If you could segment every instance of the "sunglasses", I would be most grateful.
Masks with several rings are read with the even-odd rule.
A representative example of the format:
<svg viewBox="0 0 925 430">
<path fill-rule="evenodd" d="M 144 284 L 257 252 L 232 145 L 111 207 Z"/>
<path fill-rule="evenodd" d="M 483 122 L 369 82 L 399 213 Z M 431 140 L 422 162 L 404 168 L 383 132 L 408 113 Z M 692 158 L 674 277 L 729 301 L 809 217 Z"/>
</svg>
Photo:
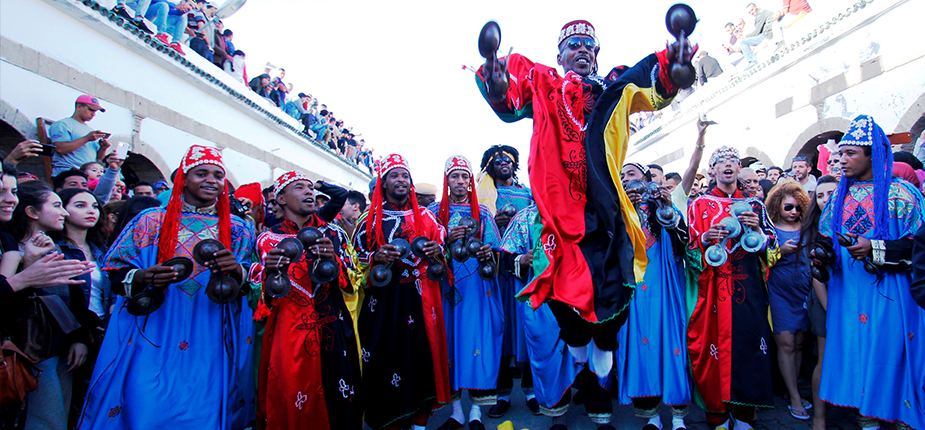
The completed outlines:
<svg viewBox="0 0 925 430">
<path fill-rule="evenodd" d="M 795 210 L 799 213 L 803 212 L 802 211 L 802 209 L 800 206 L 792 204 L 784 204 L 783 206 L 783 210 L 789 212 Z"/>
<path fill-rule="evenodd" d="M 497 158 L 492 161 L 495 165 L 499 166 L 504 163 L 512 164 L 513 160 L 509 157 L 504 156 L 506 157 Z"/>
<path fill-rule="evenodd" d="M 578 50 L 583 45 L 590 50 L 594 50 L 598 48 L 598 44 L 596 40 L 592 38 L 588 37 L 572 37 L 566 40 L 567 47 L 571 50 Z"/>
</svg>

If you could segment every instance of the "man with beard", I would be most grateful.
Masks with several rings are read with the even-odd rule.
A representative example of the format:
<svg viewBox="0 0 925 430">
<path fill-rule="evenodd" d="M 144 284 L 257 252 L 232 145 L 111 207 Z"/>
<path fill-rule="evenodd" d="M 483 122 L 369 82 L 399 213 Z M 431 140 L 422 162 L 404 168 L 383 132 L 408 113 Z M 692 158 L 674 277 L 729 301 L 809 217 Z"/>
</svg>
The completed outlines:
<svg viewBox="0 0 925 430">
<path fill-rule="evenodd" d="M 292 288 L 283 297 L 271 298 L 265 288 L 255 318 L 268 314 L 261 348 L 257 400 L 258 418 L 266 429 L 310 428 L 315 429 L 362 429 L 360 397 L 357 390 L 360 374 L 357 340 L 352 320 L 344 299 L 344 294 L 354 295 L 345 267 L 350 261 L 346 250 L 349 239 L 342 230 L 329 224 L 345 201 L 347 193 L 343 188 L 321 182 L 314 183 L 301 172 L 291 171 L 282 175 L 275 181 L 276 199 L 284 216 L 282 222 L 261 235 L 257 241 L 257 252 L 262 263 L 253 265 L 248 278 L 258 286 L 277 273 L 280 268 L 287 268 Z M 277 246 L 282 240 L 294 237 L 304 227 L 315 227 L 322 231 L 324 237 L 295 261 L 290 261 Z M 326 283 L 316 282 L 312 277 L 313 264 L 320 258 L 334 258 L 343 274 Z M 327 205 L 316 211 L 315 189 L 332 196 Z"/>
<path fill-rule="evenodd" d="M 646 238 L 648 264 L 643 282 L 637 285 L 635 297 L 631 302 L 627 321 L 618 334 L 618 343 L 623 346 L 617 353 L 616 363 L 619 398 L 621 404 L 633 404 L 637 417 L 649 419 L 643 430 L 662 430 L 660 414 L 662 404 L 669 405 L 672 415 L 672 430 L 686 428 L 684 421 L 691 400 L 686 349 L 686 327 L 687 315 L 685 282 L 682 272 L 686 241 L 686 227 L 677 208 L 672 205 L 667 190 L 662 190 L 657 204 L 652 198 L 645 198 L 638 192 L 628 192 L 637 209 Z M 628 163 L 623 168 L 622 175 L 625 187 L 637 179 L 643 182 L 651 182 L 653 165 L 646 166 L 636 163 Z M 662 205 L 669 207 L 678 221 L 672 226 L 663 226 L 656 210 Z"/>
<path fill-rule="evenodd" d="M 646 262 L 645 239 L 633 207 L 620 183 L 619 172 L 625 156 L 629 134 L 629 115 L 634 112 L 656 110 L 668 105 L 679 87 L 669 77 L 670 66 L 675 63 L 688 64 L 693 53 L 686 38 L 667 49 L 648 56 L 631 68 L 619 67 L 602 77 L 597 75 L 596 57 L 600 49 L 594 27 L 585 20 L 566 23 L 559 34 L 557 60 L 566 73 L 561 77 L 556 70 L 515 54 L 493 63 L 491 70 L 481 67 L 475 77 L 479 89 L 499 118 L 510 123 L 530 116 L 534 120 L 530 159 L 530 180 L 543 225 L 540 241 L 544 250 L 537 257 L 549 263 L 518 295 L 536 308 L 548 301 L 561 327 L 561 335 L 579 361 L 586 362 L 590 355 L 591 369 L 600 376 L 609 375 L 612 366 L 617 332 L 622 324 L 636 283 L 642 280 Z"/>
<path fill-rule="evenodd" d="M 360 283 L 367 288 L 359 320 L 359 335 L 362 347 L 363 372 L 362 387 L 368 393 L 376 394 L 366 402 L 365 421 L 373 429 L 389 429 L 406 428 L 410 425 L 416 430 L 424 430 L 432 410 L 450 402 L 450 385 L 442 300 L 439 282 L 426 276 L 428 264 L 441 264 L 445 231 L 430 211 L 418 205 L 408 163 L 401 155 L 391 154 L 380 162 L 369 212 L 359 222 L 354 238 Z M 426 259 L 413 254 L 402 255 L 391 242 L 396 239 L 403 239 L 411 243 L 418 237 L 426 237 L 423 247 Z M 391 273 L 391 279 L 382 287 L 374 286 L 369 275 L 374 265 L 384 265 Z"/>
<path fill-rule="evenodd" d="M 499 363 L 501 359 L 503 322 L 506 317 L 503 313 L 495 279 L 485 280 L 479 274 L 480 266 L 494 260 L 492 248 L 500 245 L 500 234 L 487 208 L 479 204 L 474 187 L 474 176 L 468 158 L 458 155 L 449 158 L 445 165 L 445 175 L 441 202 L 433 202 L 428 209 L 437 215 L 438 222 L 448 230 L 446 242 L 448 249 L 461 242 L 465 247 L 471 238 L 481 240 L 483 244 L 476 255 L 461 262 L 455 258 L 449 262 L 453 277 L 443 282 L 444 312 L 449 360 L 452 364 L 450 375 L 454 396 L 452 416 L 437 430 L 452 430 L 460 428 L 466 421 L 463 414 L 460 396 L 463 389 L 467 389 L 472 406 L 469 415 L 468 429 L 486 429 L 481 420 L 481 405 L 495 405 Z M 470 217 L 476 222 L 476 231 L 460 224 L 462 219 Z"/>
<path fill-rule="evenodd" d="M 826 205 L 819 222 L 819 234 L 831 239 L 837 256 L 828 285 L 827 332 L 819 394 L 819 398 L 829 403 L 854 408 L 860 413 L 859 424 L 864 430 L 880 429 L 880 421 L 891 421 L 896 429 L 925 428 L 925 397 L 921 394 L 925 381 L 925 334 L 925 310 L 917 306 L 910 291 L 911 279 L 908 266 L 911 259 L 912 237 L 923 227 L 923 198 L 913 185 L 892 175 L 893 157 L 888 137 L 869 115 L 861 115 L 854 119 L 838 145 L 843 179 Z M 840 245 L 845 238 L 854 243 L 849 246 Z"/>
<path fill-rule="evenodd" d="M 761 198 L 746 196 L 737 186 L 737 178 L 741 168 L 738 150 L 723 145 L 712 154 L 709 162 L 717 183 L 714 188 L 690 204 L 688 216 L 690 227 L 688 270 L 694 273 L 699 294 L 688 325 L 687 338 L 693 380 L 702 398 L 708 424 L 718 429 L 747 429 L 755 418 L 756 407 L 773 408 L 769 346 L 772 341 L 768 320 L 767 265 L 773 265 L 779 255 L 773 226 L 767 216 Z M 755 252 L 745 252 L 740 239 L 750 231 L 762 233 L 766 243 Z M 731 217 L 733 207 L 743 210 L 735 221 L 741 228 L 739 234 L 732 237 L 721 220 Z M 721 265 L 707 250 L 715 244 L 727 258 Z M 730 411 L 736 425 L 730 427 Z"/>
<path fill-rule="evenodd" d="M 494 216 L 499 230 L 504 232 L 513 214 L 534 203 L 531 191 L 517 181 L 516 173 L 519 168 L 519 153 L 515 148 L 505 145 L 494 145 L 483 154 L 477 188 L 479 202 L 485 205 Z M 489 410 L 488 415 L 494 418 L 502 417 L 510 407 L 510 397 L 513 386 L 513 357 L 516 351 L 516 340 L 523 337 L 522 323 L 517 319 L 515 281 L 508 270 L 502 270 L 497 278 L 498 288 L 505 315 L 502 354 L 497 384 L 497 403 Z M 528 400 L 528 408 L 534 413 L 538 413 L 538 406 L 533 399 L 533 385 L 529 367 L 525 367 L 521 379 L 521 386 Z"/>
<path fill-rule="evenodd" d="M 792 160 L 791 169 L 795 176 L 796 180 L 800 182 L 806 192 L 810 194 L 814 192 L 816 184 L 816 177 L 809 173 L 811 169 L 808 157 L 803 155 L 798 155 Z"/>
</svg>

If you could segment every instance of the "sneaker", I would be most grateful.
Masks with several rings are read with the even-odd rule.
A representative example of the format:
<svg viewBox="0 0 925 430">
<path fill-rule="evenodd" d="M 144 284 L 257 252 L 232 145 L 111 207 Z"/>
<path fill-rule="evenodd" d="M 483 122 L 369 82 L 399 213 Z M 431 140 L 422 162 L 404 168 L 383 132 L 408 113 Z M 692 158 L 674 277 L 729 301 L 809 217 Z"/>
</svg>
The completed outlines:
<svg viewBox="0 0 925 430">
<path fill-rule="evenodd" d="M 463 424 L 450 417 L 444 424 L 440 426 L 437 430 L 457 430 L 462 428 Z"/>
<path fill-rule="evenodd" d="M 148 27 L 145 22 L 143 18 L 140 17 L 132 21 L 132 24 L 136 27 L 143 32 L 147 34 L 153 34 L 153 33 Z"/>
<path fill-rule="evenodd" d="M 169 44 L 169 47 L 173 49 L 179 53 L 180 55 L 184 55 L 185 57 L 185 52 L 183 51 L 179 42 L 173 42 Z"/>
<path fill-rule="evenodd" d="M 468 424 L 468 429 L 471 430 L 486 430 L 486 428 L 482 422 L 478 420 L 474 420 L 476 421 L 470 421 Z"/>
<path fill-rule="evenodd" d="M 155 39 L 166 45 L 170 45 L 169 36 L 165 33 L 158 33 L 155 37 Z"/>
<path fill-rule="evenodd" d="M 542 415 L 540 411 L 539 405 L 537 400 L 535 399 L 537 398 L 532 398 L 526 402 L 526 405 L 533 415 L 537 416 Z"/>
<path fill-rule="evenodd" d="M 119 5 L 111 9 L 112 12 L 118 16 L 127 20 L 133 20 L 133 18 L 127 11 L 124 6 Z"/>
<path fill-rule="evenodd" d="M 503 417 L 510 408 L 510 402 L 503 400 L 498 400 L 495 405 L 490 408 L 488 412 L 488 416 L 494 418 L 498 418 Z"/>
</svg>

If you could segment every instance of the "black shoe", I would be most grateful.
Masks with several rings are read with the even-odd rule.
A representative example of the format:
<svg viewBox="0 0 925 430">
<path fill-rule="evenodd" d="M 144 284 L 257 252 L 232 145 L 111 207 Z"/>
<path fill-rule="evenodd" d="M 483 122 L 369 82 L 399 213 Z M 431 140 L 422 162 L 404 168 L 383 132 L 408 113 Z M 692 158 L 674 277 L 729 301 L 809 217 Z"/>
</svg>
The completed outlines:
<svg viewBox="0 0 925 430">
<path fill-rule="evenodd" d="M 457 421 L 451 417 L 445 423 L 440 426 L 437 430 L 456 430 L 462 428 L 463 424 Z"/>
<path fill-rule="evenodd" d="M 597 430 L 615 430 L 617 429 L 610 424 L 605 424 L 598 427 Z"/>
<path fill-rule="evenodd" d="M 137 27 L 138 29 L 147 34 L 154 34 L 148 27 L 143 18 L 141 19 L 134 20 L 136 19 L 134 19 L 131 21 L 133 25 Z"/>
<path fill-rule="evenodd" d="M 562 424 L 556 424 L 549 428 L 551 429 L 548 430 L 568 430 L 566 425 Z"/>
<path fill-rule="evenodd" d="M 641 429 L 644 430 L 659 430 L 658 427 L 652 424 L 647 424 Z"/>
<path fill-rule="evenodd" d="M 531 412 L 532 414 L 537 416 L 542 415 L 540 411 L 539 405 L 537 400 L 535 399 L 537 398 L 533 398 L 529 400 L 527 400 L 526 404 L 528 408 Z"/>
<path fill-rule="evenodd" d="M 486 428 L 482 422 L 478 420 L 474 421 L 470 421 L 468 424 L 468 429 L 471 430 L 486 430 Z"/>
<path fill-rule="evenodd" d="M 112 7 L 111 11 L 118 16 L 130 21 L 133 20 L 133 17 L 129 15 L 129 14 L 126 9 L 122 6 L 117 6 L 113 8 Z"/>
<path fill-rule="evenodd" d="M 499 418 L 503 417 L 510 408 L 510 402 L 505 400 L 498 400 L 495 405 L 490 408 L 488 412 L 488 416 L 492 418 Z"/>
</svg>

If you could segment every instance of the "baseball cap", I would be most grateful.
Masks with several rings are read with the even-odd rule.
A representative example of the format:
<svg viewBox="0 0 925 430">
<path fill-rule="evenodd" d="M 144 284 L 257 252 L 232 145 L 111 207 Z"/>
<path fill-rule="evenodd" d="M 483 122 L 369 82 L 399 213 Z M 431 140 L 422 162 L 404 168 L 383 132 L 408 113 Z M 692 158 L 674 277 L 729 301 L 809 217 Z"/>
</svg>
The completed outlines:
<svg viewBox="0 0 925 430">
<path fill-rule="evenodd" d="M 90 95 L 82 95 L 77 98 L 76 103 L 80 103 L 85 104 L 101 112 L 105 112 L 105 109 L 99 104 L 99 100 L 95 97 Z"/>
</svg>

